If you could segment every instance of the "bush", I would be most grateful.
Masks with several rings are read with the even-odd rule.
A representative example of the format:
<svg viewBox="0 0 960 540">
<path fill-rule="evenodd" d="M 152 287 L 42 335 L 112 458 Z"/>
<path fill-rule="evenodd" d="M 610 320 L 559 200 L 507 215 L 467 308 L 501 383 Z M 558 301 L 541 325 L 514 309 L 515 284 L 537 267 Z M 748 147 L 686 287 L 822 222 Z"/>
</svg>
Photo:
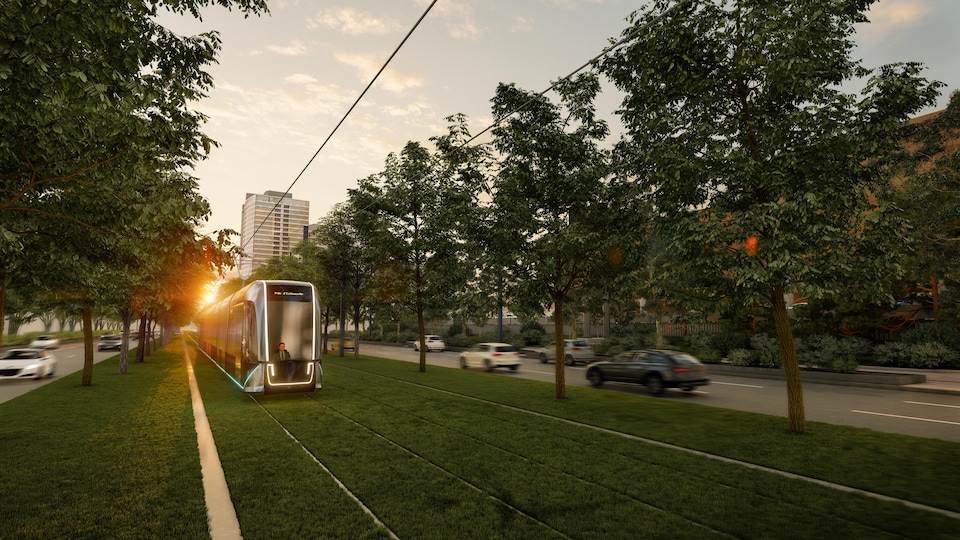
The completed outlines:
<svg viewBox="0 0 960 540">
<path fill-rule="evenodd" d="M 757 364 L 764 367 L 780 368 L 782 364 L 782 357 L 777 339 L 765 333 L 757 333 L 750 336 L 750 345 L 754 352 L 754 357 Z"/>
<path fill-rule="evenodd" d="M 459 333 L 445 338 L 445 343 L 447 347 L 471 347 L 474 343 L 474 339 L 467 334 Z"/>
<path fill-rule="evenodd" d="M 720 351 L 721 355 L 728 357 L 733 349 L 747 348 L 748 341 L 745 335 L 736 333 L 725 332 L 711 335 L 709 341 L 709 346 L 714 349 Z"/>
<path fill-rule="evenodd" d="M 722 359 L 721 353 L 717 350 L 712 348 L 706 348 L 704 349 L 695 349 L 694 356 L 698 358 L 701 362 L 708 363 L 720 363 Z"/>
<path fill-rule="evenodd" d="M 911 368 L 952 368 L 960 365 L 960 354 L 940 342 L 911 343 L 893 342 L 876 346 L 874 350 L 874 359 L 878 365 L 887 365 Z"/>
<path fill-rule="evenodd" d="M 861 337 L 838 338 L 827 334 L 816 334 L 797 341 L 797 350 L 800 363 L 813 367 L 841 372 L 852 372 L 856 370 L 860 359 L 866 356 L 869 352 L 869 342 Z"/>
<path fill-rule="evenodd" d="M 951 349 L 960 350 L 960 331 L 953 327 L 948 325 L 933 323 L 922 323 L 900 333 L 898 340 L 900 342 L 910 344 L 921 344 L 937 342 L 942 344 Z"/>
<path fill-rule="evenodd" d="M 731 350 L 728 355 L 728 359 L 733 365 L 740 366 L 754 366 L 758 364 L 758 361 L 754 350 L 742 348 Z"/>
</svg>

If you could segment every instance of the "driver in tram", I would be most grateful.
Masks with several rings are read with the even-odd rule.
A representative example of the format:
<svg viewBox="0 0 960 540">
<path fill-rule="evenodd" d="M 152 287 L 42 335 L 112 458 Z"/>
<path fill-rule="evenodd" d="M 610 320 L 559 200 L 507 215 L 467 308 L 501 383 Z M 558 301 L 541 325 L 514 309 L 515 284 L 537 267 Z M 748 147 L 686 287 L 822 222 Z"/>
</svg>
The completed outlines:
<svg viewBox="0 0 960 540">
<path fill-rule="evenodd" d="M 296 368 L 296 364 L 292 362 L 286 362 L 291 360 L 291 355 L 285 348 L 285 342 L 279 342 L 277 351 L 273 354 L 273 360 L 276 362 L 284 362 L 285 369 L 281 371 L 286 377 L 287 382 L 292 379 L 295 373 Z M 278 365 L 278 373 L 281 372 Z"/>
</svg>

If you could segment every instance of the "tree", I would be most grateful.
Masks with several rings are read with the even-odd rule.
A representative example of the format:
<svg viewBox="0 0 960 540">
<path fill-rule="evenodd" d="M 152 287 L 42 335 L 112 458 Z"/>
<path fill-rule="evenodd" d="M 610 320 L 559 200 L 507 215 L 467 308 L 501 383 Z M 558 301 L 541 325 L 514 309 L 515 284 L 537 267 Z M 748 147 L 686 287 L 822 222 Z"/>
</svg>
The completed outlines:
<svg viewBox="0 0 960 540">
<path fill-rule="evenodd" d="M 264 0 L 154 0 L 143 2 L 108 0 L 98 3 L 7 0 L 0 11 L 0 132 L 6 134 L 0 141 L 0 304 L 15 281 L 26 287 L 47 287 L 33 275 L 39 253 L 59 263 L 56 252 L 44 253 L 54 235 L 73 234 L 76 241 L 89 232 L 113 240 L 127 233 L 123 212 L 152 205 L 158 214 L 175 210 L 181 199 L 141 199 L 144 186 L 156 181 L 162 173 L 194 164 L 215 144 L 199 130 L 205 116 L 189 109 L 188 102 L 202 98 L 212 82 L 204 67 L 215 60 L 220 41 L 215 33 L 179 37 L 154 21 L 158 8 L 199 15 L 199 8 L 210 4 L 237 8 L 249 15 L 267 11 Z M 60 228 L 59 222 L 77 225 L 74 229 Z"/>
<path fill-rule="evenodd" d="M 609 179 L 609 154 L 599 147 L 608 132 L 607 124 L 595 116 L 593 101 L 599 90 L 599 81 L 595 75 L 581 75 L 575 80 L 563 82 L 557 86 L 564 109 L 545 98 L 503 83 L 498 88 L 493 103 L 494 117 L 504 118 L 513 111 L 519 111 L 494 130 L 494 146 L 501 155 L 501 167 L 493 186 L 492 216 L 495 221 L 489 233 L 493 240 L 493 257 L 503 261 L 509 274 L 509 295 L 514 313 L 538 315 L 553 306 L 554 324 L 556 397 L 565 398 L 563 334 L 565 304 L 575 292 L 588 286 L 606 267 L 623 265 L 621 242 L 630 242 L 620 233 L 634 230 L 632 200 L 616 197 L 621 192 L 615 180 Z"/>
<path fill-rule="evenodd" d="M 392 154 L 387 158 L 384 171 L 360 181 L 358 187 L 350 191 L 351 204 L 372 216 L 364 219 L 378 221 L 377 229 L 384 232 L 373 244 L 380 255 L 379 260 L 397 263 L 393 269 L 402 271 L 404 282 L 395 284 L 401 288 L 403 301 L 416 314 L 420 343 L 420 371 L 426 370 L 425 317 L 430 313 L 446 313 L 448 300 L 461 284 L 472 276 L 472 266 L 466 252 L 467 244 L 464 232 L 467 223 L 471 223 L 475 212 L 480 185 L 471 162 L 472 153 L 456 151 L 469 136 L 463 117 L 453 117 L 448 135 L 433 139 L 438 151 L 432 152 L 418 142 L 408 142 L 399 155 Z"/>
<path fill-rule="evenodd" d="M 911 232 L 916 238 L 917 249 L 912 263 L 914 289 L 920 289 L 930 301 L 935 317 L 939 320 L 941 311 L 940 290 L 943 283 L 949 288 L 960 286 L 960 91 L 953 91 L 946 109 L 908 123 L 903 129 L 902 151 L 889 158 L 889 170 L 893 182 L 900 187 L 896 193 L 911 223 Z"/>
<path fill-rule="evenodd" d="M 619 113 L 627 131 L 617 150 L 625 168 L 650 195 L 683 272 L 702 299 L 766 304 L 774 321 L 788 387 L 789 431 L 803 434 L 805 421 L 799 368 L 784 293 L 796 292 L 805 297 L 878 297 L 888 293 L 891 279 L 901 274 L 907 238 L 876 158 L 896 149 L 898 129 L 911 114 L 935 101 L 938 86 L 919 77 L 919 64 L 890 65 L 871 72 L 852 59 L 854 24 L 868 22 L 863 13 L 874 0 L 708 0 L 697 2 L 659 0 L 631 16 L 631 25 L 622 34 L 629 41 L 603 62 L 603 70 L 625 94 Z M 839 86 L 870 76 L 860 96 L 844 93 Z"/>
</svg>

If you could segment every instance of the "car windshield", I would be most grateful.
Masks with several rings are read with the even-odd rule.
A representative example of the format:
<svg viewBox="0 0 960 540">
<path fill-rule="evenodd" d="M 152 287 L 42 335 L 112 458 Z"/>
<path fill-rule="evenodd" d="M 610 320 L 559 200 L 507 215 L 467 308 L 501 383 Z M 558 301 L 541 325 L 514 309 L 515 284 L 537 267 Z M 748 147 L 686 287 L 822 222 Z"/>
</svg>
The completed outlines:
<svg viewBox="0 0 960 540">
<path fill-rule="evenodd" d="M 589 347 L 589 345 L 586 341 L 580 340 L 576 340 L 568 342 L 570 346 L 579 347 Z"/>
<path fill-rule="evenodd" d="M 494 348 L 496 352 L 514 352 L 516 349 L 512 346 L 498 346 Z"/>
<path fill-rule="evenodd" d="M 5 359 L 30 359 L 39 357 L 39 353 L 35 351 L 10 351 L 5 357 Z"/>
</svg>

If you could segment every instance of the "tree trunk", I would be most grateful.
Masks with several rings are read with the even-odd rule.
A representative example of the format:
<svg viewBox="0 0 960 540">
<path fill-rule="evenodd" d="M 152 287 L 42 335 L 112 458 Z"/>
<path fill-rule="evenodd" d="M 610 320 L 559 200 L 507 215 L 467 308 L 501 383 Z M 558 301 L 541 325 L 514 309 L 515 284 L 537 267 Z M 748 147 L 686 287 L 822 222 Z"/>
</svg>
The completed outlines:
<svg viewBox="0 0 960 540">
<path fill-rule="evenodd" d="M 0 346 L 3 346 L 4 326 L 6 318 L 5 307 L 5 303 L 7 294 L 7 290 L 5 286 L 0 285 Z"/>
<path fill-rule="evenodd" d="M 931 298 L 933 316 L 936 323 L 940 322 L 939 312 L 940 310 L 939 284 L 937 278 L 934 276 L 930 276 Z"/>
<path fill-rule="evenodd" d="M 129 307 L 118 309 L 118 315 L 120 316 L 122 325 L 122 336 L 120 352 L 119 370 L 119 374 L 126 374 L 128 370 L 129 342 L 129 328 L 132 317 L 132 311 Z"/>
<path fill-rule="evenodd" d="M 145 357 L 146 351 L 149 346 L 146 336 L 147 317 L 145 313 L 140 316 L 140 324 L 138 330 L 138 345 L 135 363 L 143 363 Z"/>
<path fill-rule="evenodd" d="M 556 397 L 559 399 L 565 399 L 566 395 L 565 388 L 565 352 L 563 336 L 563 304 L 562 300 L 555 299 L 554 324 L 555 366 L 555 383 Z"/>
<path fill-rule="evenodd" d="M 354 343 L 353 356 L 355 360 L 359 360 L 360 336 L 359 324 L 360 316 L 360 304 L 354 304 Z"/>
<path fill-rule="evenodd" d="M 82 386 L 92 386 L 92 373 L 94 362 L 92 341 L 93 337 L 91 308 L 89 302 L 84 302 L 82 308 L 82 329 L 84 337 L 84 359 L 82 375 Z"/>
<path fill-rule="evenodd" d="M 782 363 L 787 386 L 789 430 L 792 434 L 803 434 L 805 430 L 805 414 L 802 387 L 799 366 L 792 329 L 788 316 L 784 296 L 784 287 L 782 283 L 775 286 L 773 293 L 773 315 L 777 337 L 782 357 Z"/>
</svg>

